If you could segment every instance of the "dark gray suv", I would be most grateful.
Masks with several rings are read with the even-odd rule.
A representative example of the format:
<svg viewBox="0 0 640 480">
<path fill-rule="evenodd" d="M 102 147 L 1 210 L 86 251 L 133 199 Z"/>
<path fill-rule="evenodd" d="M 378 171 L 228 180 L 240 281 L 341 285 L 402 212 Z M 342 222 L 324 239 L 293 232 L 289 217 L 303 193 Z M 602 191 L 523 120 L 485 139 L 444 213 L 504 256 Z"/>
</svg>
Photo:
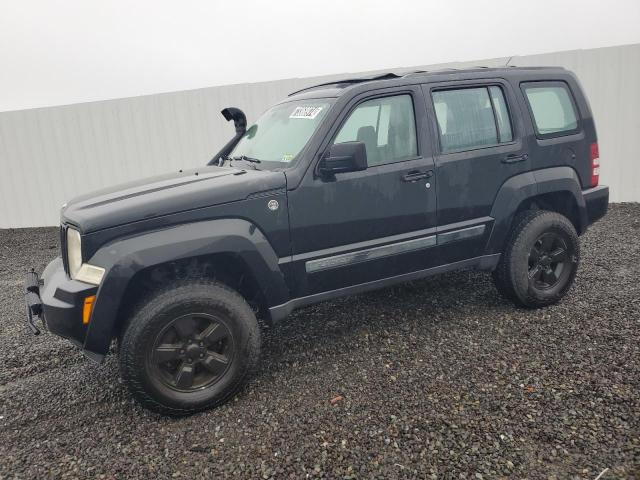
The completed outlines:
<svg viewBox="0 0 640 480">
<path fill-rule="evenodd" d="M 579 235 L 607 212 L 609 191 L 599 184 L 599 159 L 596 132 L 588 102 L 574 75 L 561 68 L 480 68 L 358 78 L 303 89 L 269 109 L 249 129 L 243 111 L 230 107 L 221 113 L 235 125 L 235 135 L 207 165 L 106 189 L 71 200 L 61 212 L 61 256 L 50 263 L 41 276 L 31 271 L 26 280 L 27 321 L 36 333 L 41 319 L 51 332 L 75 342 L 89 358 L 101 362 L 115 338 L 118 342 L 122 376 L 136 398 L 149 408 L 169 414 L 184 414 L 219 405 L 235 395 L 259 360 L 261 336 L 258 319 L 273 325 L 293 310 L 314 303 L 461 268 L 491 270 L 499 292 L 522 308 L 544 307 L 560 300 L 572 285 L 580 258 Z"/>
</svg>

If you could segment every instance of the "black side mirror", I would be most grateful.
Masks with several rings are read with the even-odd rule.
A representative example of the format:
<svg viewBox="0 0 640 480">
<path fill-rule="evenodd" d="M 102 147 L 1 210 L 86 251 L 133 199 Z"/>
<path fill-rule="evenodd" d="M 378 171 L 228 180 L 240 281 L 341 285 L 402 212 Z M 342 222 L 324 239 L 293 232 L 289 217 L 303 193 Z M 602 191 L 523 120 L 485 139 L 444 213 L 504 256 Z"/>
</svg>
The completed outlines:
<svg viewBox="0 0 640 480">
<path fill-rule="evenodd" d="M 323 176 L 331 176 L 338 173 L 366 170 L 368 166 L 366 148 L 364 143 L 359 141 L 351 141 L 332 145 L 324 154 L 319 164 L 318 172 Z"/>
</svg>

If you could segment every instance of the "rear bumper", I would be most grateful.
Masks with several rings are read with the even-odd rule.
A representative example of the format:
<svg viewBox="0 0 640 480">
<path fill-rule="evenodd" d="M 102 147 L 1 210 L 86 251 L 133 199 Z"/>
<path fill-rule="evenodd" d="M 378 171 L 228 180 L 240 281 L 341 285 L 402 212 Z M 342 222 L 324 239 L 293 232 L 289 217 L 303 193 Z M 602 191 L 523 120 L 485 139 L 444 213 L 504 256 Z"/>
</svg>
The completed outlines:
<svg viewBox="0 0 640 480">
<path fill-rule="evenodd" d="M 588 224 L 590 225 L 603 217 L 606 213 L 608 209 L 609 197 L 609 186 L 599 186 L 590 189 L 584 190 L 583 193 L 587 215 Z"/>
<path fill-rule="evenodd" d="M 98 362 L 102 360 L 102 356 L 85 350 L 84 347 L 88 326 L 82 323 L 82 311 L 85 297 L 96 294 L 97 286 L 69 279 L 65 272 L 61 257 L 54 259 L 45 269 L 40 279 L 34 273 L 28 274 L 25 284 L 25 298 L 27 306 L 27 320 L 35 334 L 40 333 L 36 325 L 39 318 L 50 332 L 67 339 L 82 349 L 89 358 Z"/>
</svg>

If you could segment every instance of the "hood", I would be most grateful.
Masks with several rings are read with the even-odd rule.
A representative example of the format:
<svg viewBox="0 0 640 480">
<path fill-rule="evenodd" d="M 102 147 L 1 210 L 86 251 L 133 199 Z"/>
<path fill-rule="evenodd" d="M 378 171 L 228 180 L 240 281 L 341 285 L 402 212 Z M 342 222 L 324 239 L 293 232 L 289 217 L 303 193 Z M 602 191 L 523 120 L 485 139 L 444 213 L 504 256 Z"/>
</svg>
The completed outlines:
<svg viewBox="0 0 640 480">
<path fill-rule="evenodd" d="M 286 187 L 285 173 L 280 172 L 249 170 L 228 167 L 206 166 L 200 168 L 152 177 L 104 189 L 77 197 L 68 202 L 62 210 L 61 217 L 63 222 L 77 225 L 84 234 L 133 222 L 211 206 L 243 200 L 253 194 Z"/>
</svg>

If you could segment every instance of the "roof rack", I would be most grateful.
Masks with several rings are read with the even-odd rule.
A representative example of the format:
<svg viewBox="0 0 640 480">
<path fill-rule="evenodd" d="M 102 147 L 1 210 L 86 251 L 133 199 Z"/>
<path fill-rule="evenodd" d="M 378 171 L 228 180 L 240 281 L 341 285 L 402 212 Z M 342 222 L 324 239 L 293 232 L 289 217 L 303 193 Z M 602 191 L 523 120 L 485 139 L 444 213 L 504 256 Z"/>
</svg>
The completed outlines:
<svg viewBox="0 0 640 480">
<path fill-rule="evenodd" d="M 445 69 L 429 70 L 418 70 L 406 73 L 403 77 L 404 78 L 421 75 L 427 73 L 434 73 L 446 71 L 456 71 L 460 69 L 454 68 L 443 68 Z"/>
<path fill-rule="evenodd" d="M 380 75 L 365 77 L 360 77 L 348 79 L 337 80 L 311 86 L 292 92 L 287 96 L 292 96 L 301 92 L 320 87 L 325 86 L 340 84 L 353 84 L 377 80 L 383 80 L 399 78 L 403 77 L 405 75 L 398 75 L 392 72 L 388 72 Z M 416 71 L 411 73 L 417 73 Z"/>
<path fill-rule="evenodd" d="M 293 92 L 288 95 L 289 97 L 297 94 L 306 91 L 320 87 L 332 85 L 349 85 L 371 81 L 381 80 L 385 80 L 410 77 L 427 73 L 437 73 L 452 72 L 466 70 L 487 70 L 505 68 L 516 68 L 512 64 L 507 67 L 503 66 L 494 66 L 478 65 L 467 67 L 457 68 L 451 67 L 433 70 L 419 70 L 407 72 L 400 75 L 392 72 L 377 75 L 343 79 L 309 86 Z M 528 67 L 531 68 L 540 68 L 538 67 Z"/>
<path fill-rule="evenodd" d="M 414 70 L 416 71 L 411 71 L 406 73 L 402 75 L 402 78 L 410 77 L 416 75 L 424 74 L 425 73 L 429 73 L 429 71 L 425 70 Z"/>
</svg>

